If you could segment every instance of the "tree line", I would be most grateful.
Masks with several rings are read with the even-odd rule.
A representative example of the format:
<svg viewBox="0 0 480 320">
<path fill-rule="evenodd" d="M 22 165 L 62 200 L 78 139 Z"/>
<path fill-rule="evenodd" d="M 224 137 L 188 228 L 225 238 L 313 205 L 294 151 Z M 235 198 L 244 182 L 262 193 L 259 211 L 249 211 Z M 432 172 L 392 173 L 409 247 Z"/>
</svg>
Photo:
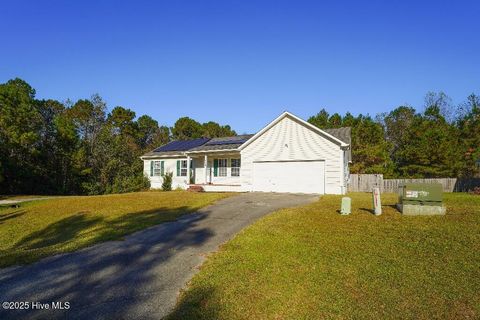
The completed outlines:
<svg viewBox="0 0 480 320">
<path fill-rule="evenodd" d="M 479 176 L 480 172 L 480 99 L 475 93 L 467 97 L 466 101 L 457 106 L 452 105 L 451 100 L 448 96 L 441 92 L 426 94 L 424 109 L 420 112 L 410 106 L 400 106 L 390 112 L 378 114 L 374 119 L 368 115 L 362 115 L 354 116 L 348 113 L 343 116 L 337 113 L 331 115 L 324 109 L 307 120 L 320 128 L 334 128 L 347 126 L 352 128 L 352 163 L 350 167 L 351 173 L 381 173 L 387 178 L 433 178 L 456 177 L 470 177 Z"/>
<path fill-rule="evenodd" d="M 143 164 L 139 157 L 143 154 L 174 139 L 181 139 L 201 137 L 216 137 L 237 134 L 227 125 L 223 126 L 213 121 L 202 124 L 187 117 L 179 118 L 173 127 L 162 126 L 148 115 L 143 115 L 137 118 L 134 111 L 120 106 L 114 107 L 109 113 L 105 101 L 98 95 L 94 95 L 89 99 L 81 99 L 75 102 L 70 101 L 60 102 L 53 99 L 36 99 L 34 90 L 26 81 L 16 78 L 0 85 L 0 194 L 99 194 L 135 191 L 148 188 L 149 184 L 148 179 L 143 176 Z"/>
<path fill-rule="evenodd" d="M 53 99 L 36 99 L 34 90 L 26 81 L 16 78 L 0 85 L 0 194 L 99 194 L 135 191 L 148 188 L 148 180 L 143 175 L 143 164 L 139 157 L 143 154 L 172 140 L 204 137 L 208 138 L 237 135 L 230 126 L 212 122 L 200 123 L 188 117 L 180 117 L 171 128 L 161 125 L 147 114 L 137 118 L 135 112 L 125 107 L 117 106 L 109 111 L 105 102 L 98 94 L 88 99 L 60 102 Z M 320 128 L 333 128 L 348 126 L 352 128 L 352 163 L 350 169 L 352 173 L 382 173 L 386 177 L 420 178 L 425 177 L 471 177 L 479 174 L 480 147 L 480 98 L 472 93 L 463 104 L 453 106 L 450 99 L 443 93 L 429 93 L 426 97 L 424 108 L 421 112 L 410 106 L 401 106 L 390 112 L 376 115 L 330 114 L 324 109 L 307 120 Z"/>
</svg>

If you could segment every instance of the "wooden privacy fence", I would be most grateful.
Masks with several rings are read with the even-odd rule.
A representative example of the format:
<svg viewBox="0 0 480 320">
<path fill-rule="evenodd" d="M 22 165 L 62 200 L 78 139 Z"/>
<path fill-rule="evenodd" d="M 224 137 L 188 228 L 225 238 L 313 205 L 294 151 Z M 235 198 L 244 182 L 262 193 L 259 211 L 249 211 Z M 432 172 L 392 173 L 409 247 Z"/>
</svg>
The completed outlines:
<svg viewBox="0 0 480 320">
<path fill-rule="evenodd" d="M 384 192 L 397 192 L 399 186 L 405 183 L 440 183 L 442 186 L 444 192 L 454 192 L 456 183 L 458 178 L 438 178 L 434 179 L 384 179 Z"/>
<path fill-rule="evenodd" d="M 353 192 L 371 192 L 373 187 L 379 187 L 382 192 L 397 192 L 399 186 L 405 183 L 441 183 L 444 192 L 467 192 L 472 190 L 476 187 L 480 187 L 480 178 L 444 178 L 422 179 L 383 179 L 383 174 L 350 174 L 350 179 L 348 187 L 348 191 Z"/>
<path fill-rule="evenodd" d="M 348 192 L 371 192 L 374 187 L 379 187 L 383 193 L 383 174 L 350 174 L 348 188 Z"/>
</svg>

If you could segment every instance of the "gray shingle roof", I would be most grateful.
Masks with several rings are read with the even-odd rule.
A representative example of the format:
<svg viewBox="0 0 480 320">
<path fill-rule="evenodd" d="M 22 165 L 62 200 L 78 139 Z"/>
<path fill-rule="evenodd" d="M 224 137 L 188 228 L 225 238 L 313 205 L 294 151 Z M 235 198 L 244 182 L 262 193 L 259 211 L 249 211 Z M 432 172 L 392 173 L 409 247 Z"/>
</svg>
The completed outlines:
<svg viewBox="0 0 480 320">
<path fill-rule="evenodd" d="M 350 145 L 350 147 L 347 153 L 348 162 L 352 160 L 351 153 L 351 127 L 340 127 L 342 128 L 338 128 L 322 129 L 322 130 L 326 132 L 345 143 Z"/>
</svg>

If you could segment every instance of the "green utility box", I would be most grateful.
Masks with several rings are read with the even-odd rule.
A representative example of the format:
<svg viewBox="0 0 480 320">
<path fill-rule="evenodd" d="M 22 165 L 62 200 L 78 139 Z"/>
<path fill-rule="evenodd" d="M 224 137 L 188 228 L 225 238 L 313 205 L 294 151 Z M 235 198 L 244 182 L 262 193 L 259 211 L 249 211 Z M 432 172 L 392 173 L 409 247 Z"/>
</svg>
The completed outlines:
<svg viewBox="0 0 480 320">
<path fill-rule="evenodd" d="M 405 183 L 399 187 L 399 197 L 397 207 L 404 215 L 435 215 L 437 214 L 444 215 L 446 210 L 442 203 L 443 193 L 443 188 L 441 184 L 437 183 Z"/>
</svg>

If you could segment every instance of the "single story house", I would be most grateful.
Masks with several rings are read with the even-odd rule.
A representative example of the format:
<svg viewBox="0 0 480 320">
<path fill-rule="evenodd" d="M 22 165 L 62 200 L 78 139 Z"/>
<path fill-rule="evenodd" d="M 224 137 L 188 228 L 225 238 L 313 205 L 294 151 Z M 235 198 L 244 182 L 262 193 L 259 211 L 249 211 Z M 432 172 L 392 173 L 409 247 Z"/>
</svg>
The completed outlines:
<svg viewBox="0 0 480 320">
<path fill-rule="evenodd" d="M 186 189 L 190 187 L 201 188 L 205 191 L 234 192 L 247 192 L 251 191 L 329 194 L 342 194 L 346 192 L 349 173 L 351 133 L 350 128 L 343 128 L 322 130 L 288 112 L 284 112 L 261 130 L 255 134 L 210 139 L 204 138 L 182 141 L 173 141 L 140 157 L 144 162 L 144 173 L 150 180 L 152 189 L 161 188 L 164 173 L 173 172 L 172 188 Z"/>
</svg>

